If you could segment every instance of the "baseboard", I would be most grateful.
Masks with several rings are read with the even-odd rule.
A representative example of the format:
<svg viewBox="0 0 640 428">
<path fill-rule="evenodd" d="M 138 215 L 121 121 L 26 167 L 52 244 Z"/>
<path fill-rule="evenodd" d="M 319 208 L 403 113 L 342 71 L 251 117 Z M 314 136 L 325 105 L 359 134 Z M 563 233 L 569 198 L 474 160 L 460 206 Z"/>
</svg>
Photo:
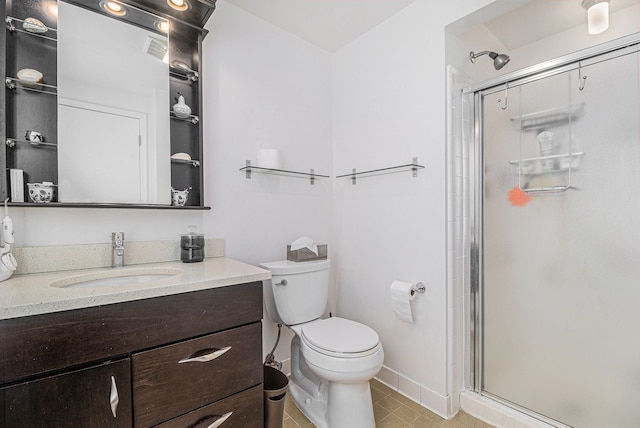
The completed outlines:
<svg viewBox="0 0 640 428">
<path fill-rule="evenodd" d="M 454 415 L 450 412 L 451 404 L 450 396 L 444 396 L 422 385 L 385 366 L 384 365 L 376 377 L 377 380 L 431 411 L 446 419 Z"/>
</svg>

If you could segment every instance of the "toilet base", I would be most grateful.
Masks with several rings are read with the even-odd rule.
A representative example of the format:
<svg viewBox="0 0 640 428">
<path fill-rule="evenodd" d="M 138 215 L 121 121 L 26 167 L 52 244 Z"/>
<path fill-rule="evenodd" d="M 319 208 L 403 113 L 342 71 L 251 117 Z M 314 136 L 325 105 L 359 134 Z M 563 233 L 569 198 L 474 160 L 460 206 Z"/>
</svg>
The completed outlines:
<svg viewBox="0 0 640 428">
<path fill-rule="evenodd" d="M 326 418 L 325 412 L 326 406 L 326 402 L 316 397 L 315 399 L 302 388 L 294 383 L 290 383 L 289 388 L 290 396 L 293 402 L 303 415 L 318 428 L 329 428 Z"/>
<path fill-rule="evenodd" d="M 375 427 L 375 423 L 369 381 L 359 383 L 344 383 L 328 382 L 328 395 L 315 398 L 301 387 L 294 383 L 290 383 L 289 390 L 292 400 L 298 409 L 318 428 L 370 428 Z M 325 403 L 321 398 L 325 398 L 329 401 Z"/>
<path fill-rule="evenodd" d="M 368 428 L 375 427 L 375 423 L 369 381 L 359 383 L 345 383 L 329 382 L 329 388 L 328 403 L 327 407 L 328 411 L 328 425 L 332 428 Z"/>
</svg>

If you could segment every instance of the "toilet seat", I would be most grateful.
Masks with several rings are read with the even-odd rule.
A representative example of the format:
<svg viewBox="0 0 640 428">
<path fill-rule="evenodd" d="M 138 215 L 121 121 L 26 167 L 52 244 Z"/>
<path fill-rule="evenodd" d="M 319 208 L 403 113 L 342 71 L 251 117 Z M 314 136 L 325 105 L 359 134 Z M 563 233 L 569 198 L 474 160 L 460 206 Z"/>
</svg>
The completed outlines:
<svg viewBox="0 0 640 428">
<path fill-rule="evenodd" d="M 303 343 L 313 350 L 324 355 L 339 358 L 359 358 L 368 356 L 378 351 L 380 343 L 378 334 L 371 328 L 363 324 L 347 319 L 335 317 L 317 321 L 302 325 L 299 334 Z"/>
</svg>

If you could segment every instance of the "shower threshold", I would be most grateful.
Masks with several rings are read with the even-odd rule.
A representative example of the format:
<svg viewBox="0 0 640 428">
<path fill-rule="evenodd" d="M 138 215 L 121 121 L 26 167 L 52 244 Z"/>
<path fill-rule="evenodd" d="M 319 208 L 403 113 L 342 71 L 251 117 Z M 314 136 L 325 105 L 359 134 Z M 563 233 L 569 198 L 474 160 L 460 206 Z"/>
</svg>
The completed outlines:
<svg viewBox="0 0 640 428">
<path fill-rule="evenodd" d="M 569 426 L 533 413 L 517 406 L 512 403 L 502 400 L 489 394 L 481 394 L 468 390 L 462 392 L 460 402 L 463 411 L 477 418 L 497 427 L 524 428 L 572 428 Z"/>
</svg>

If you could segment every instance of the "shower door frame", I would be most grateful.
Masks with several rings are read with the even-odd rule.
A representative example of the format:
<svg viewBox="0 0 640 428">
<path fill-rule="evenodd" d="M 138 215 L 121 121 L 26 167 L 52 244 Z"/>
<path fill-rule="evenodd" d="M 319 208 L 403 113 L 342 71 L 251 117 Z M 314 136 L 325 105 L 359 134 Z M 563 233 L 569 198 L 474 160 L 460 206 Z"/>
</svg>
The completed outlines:
<svg viewBox="0 0 640 428">
<path fill-rule="evenodd" d="M 640 53 L 640 32 L 632 35 L 624 37 L 520 70 L 503 76 L 466 87 L 462 90 L 462 96 L 473 96 L 473 129 L 470 134 L 473 140 L 461 142 L 469 145 L 469 162 L 470 194 L 468 199 L 471 207 L 468 211 L 470 228 L 469 236 L 470 266 L 470 273 L 465 282 L 470 300 L 468 317 L 470 317 L 467 345 L 469 350 L 470 368 L 468 388 L 480 395 L 512 408 L 533 418 L 555 427 L 570 428 L 566 425 L 482 390 L 483 344 L 483 296 L 484 278 L 483 239 L 484 183 L 483 168 L 484 164 L 483 135 L 483 96 L 509 89 L 552 76 L 578 69 L 582 66 L 590 65 L 629 54 Z"/>
</svg>

